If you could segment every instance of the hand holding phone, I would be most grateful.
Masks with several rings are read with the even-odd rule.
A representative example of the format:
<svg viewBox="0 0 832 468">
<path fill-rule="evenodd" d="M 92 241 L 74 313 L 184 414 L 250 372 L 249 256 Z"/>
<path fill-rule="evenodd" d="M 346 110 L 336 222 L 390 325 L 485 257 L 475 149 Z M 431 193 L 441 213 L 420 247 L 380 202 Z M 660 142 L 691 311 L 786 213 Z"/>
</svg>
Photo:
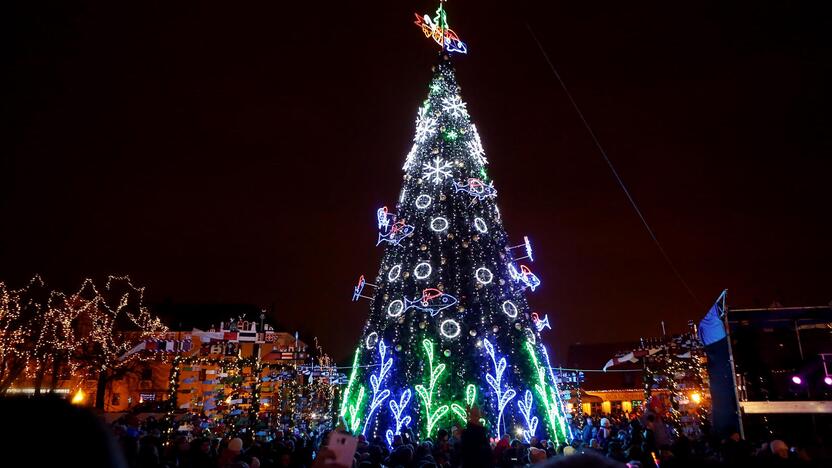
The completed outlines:
<svg viewBox="0 0 832 468">
<path fill-rule="evenodd" d="M 358 439 L 347 433 L 336 431 L 332 431 L 329 435 L 325 449 L 322 449 L 315 461 L 318 467 L 324 465 L 330 466 L 334 465 L 348 467 L 352 466 L 355 453 L 357 446 Z M 317 462 L 321 462 L 320 466 Z"/>
</svg>

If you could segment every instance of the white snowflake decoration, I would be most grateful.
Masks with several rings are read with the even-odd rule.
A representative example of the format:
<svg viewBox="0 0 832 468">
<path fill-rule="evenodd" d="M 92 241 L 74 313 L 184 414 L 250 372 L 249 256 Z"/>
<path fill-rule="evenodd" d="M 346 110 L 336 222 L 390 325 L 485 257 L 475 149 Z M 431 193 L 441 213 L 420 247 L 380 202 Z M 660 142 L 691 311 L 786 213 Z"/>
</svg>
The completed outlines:
<svg viewBox="0 0 832 468">
<path fill-rule="evenodd" d="M 406 160 L 402 168 L 405 172 L 410 168 L 415 158 L 419 148 L 418 144 L 414 143 L 410 151 L 406 156 Z"/>
<path fill-rule="evenodd" d="M 425 140 L 436 132 L 436 119 L 432 118 L 427 115 L 427 107 L 419 108 L 416 124 L 416 134 L 413 140 L 418 143 L 423 143 Z"/>
<path fill-rule="evenodd" d="M 471 141 L 467 142 L 467 146 L 470 153 L 479 164 L 483 166 L 489 163 L 485 157 L 485 152 L 481 142 L 481 140 L 477 131 L 475 125 L 472 125 L 473 133 L 473 138 Z"/>
<path fill-rule="evenodd" d="M 442 101 L 444 111 L 449 112 L 456 117 L 461 117 L 467 115 L 466 105 L 459 96 L 454 96 L 450 98 L 443 98 Z"/>
<path fill-rule="evenodd" d="M 446 178 L 451 176 L 451 163 L 445 161 L 439 157 L 435 157 L 432 163 L 426 163 L 423 165 L 424 171 L 422 178 L 423 179 L 433 180 L 434 184 L 439 184 Z"/>
</svg>

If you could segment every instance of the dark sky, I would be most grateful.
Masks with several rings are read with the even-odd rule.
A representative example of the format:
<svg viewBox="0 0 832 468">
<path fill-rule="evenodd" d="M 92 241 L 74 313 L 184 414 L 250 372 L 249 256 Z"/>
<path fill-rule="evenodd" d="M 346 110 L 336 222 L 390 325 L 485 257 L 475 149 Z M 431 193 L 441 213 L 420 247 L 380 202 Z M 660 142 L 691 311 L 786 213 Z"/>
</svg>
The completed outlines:
<svg viewBox="0 0 832 468">
<path fill-rule="evenodd" d="M 331 353 L 342 360 L 355 344 L 369 307 L 348 301 L 357 275 L 377 271 L 382 249 L 376 247 L 375 208 L 395 203 L 419 103 L 424 99 L 437 49 L 412 23 L 414 12 L 436 8 L 429 1 L 301 2 L 84 2 L 22 2 L 2 15 L 7 83 L 2 102 L 6 131 L 0 147 L 0 278 L 17 286 L 38 271 L 55 287 L 71 289 L 89 275 L 103 280 L 109 273 L 128 274 L 147 287 L 150 301 L 274 304 L 278 322 L 317 334 Z M 702 316 L 723 287 L 734 306 L 820 305 L 832 299 L 830 92 L 830 17 L 799 2 L 657 2 L 583 1 L 495 2 L 452 0 L 448 5 L 450 23 L 471 50 L 455 61 L 464 99 L 484 141 L 508 235 L 532 237 L 543 286 L 530 297 L 535 310 L 549 315 L 554 329 L 546 334 L 559 361 L 570 342 L 618 341 L 657 334 L 662 318 L 673 331 Z M 671 258 L 697 295 L 699 304 L 686 293 L 646 233 L 525 29 L 529 20 Z"/>
</svg>

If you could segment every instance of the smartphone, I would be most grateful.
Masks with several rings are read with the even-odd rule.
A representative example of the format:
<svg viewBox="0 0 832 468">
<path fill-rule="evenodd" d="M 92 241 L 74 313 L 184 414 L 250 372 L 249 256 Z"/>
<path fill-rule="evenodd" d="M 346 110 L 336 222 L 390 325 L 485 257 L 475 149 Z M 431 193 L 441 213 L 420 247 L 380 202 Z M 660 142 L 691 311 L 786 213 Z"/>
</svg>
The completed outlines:
<svg viewBox="0 0 832 468">
<path fill-rule="evenodd" d="M 348 467 L 352 467 L 354 456 L 356 451 L 358 439 L 350 435 L 350 434 L 334 431 L 330 433 L 326 447 L 335 453 L 335 460 L 328 460 L 329 463 L 335 464 Z"/>
</svg>

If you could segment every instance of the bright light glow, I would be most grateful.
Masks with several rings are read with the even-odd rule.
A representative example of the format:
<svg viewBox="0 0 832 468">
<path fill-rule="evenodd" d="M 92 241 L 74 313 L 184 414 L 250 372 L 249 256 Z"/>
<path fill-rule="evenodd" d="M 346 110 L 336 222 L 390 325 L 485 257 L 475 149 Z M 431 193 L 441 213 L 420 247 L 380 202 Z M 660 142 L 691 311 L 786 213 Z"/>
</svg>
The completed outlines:
<svg viewBox="0 0 832 468">
<path fill-rule="evenodd" d="M 701 394 L 697 392 L 693 392 L 690 396 L 690 399 L 693 403 L 698 404 L 700 403 L 702 399 Z"/>
<path fill-rule="evenodd" d="M 518 310 L 515 304 L 511 301 L 507 300 L 502 305 L 502 309 L 505 314 L 511 318 L 516 318 L 518 314 Z"/>
<path fill-rule="evenodd" d="M 378 344 L 380 368 L 378 374 L 372 374 L 370 377 L 371 386 L 373 393 L 373 398 L 371 402 L 369 411 L 361 434 L 366 434 L 367 429 L 377 408 L 389 397 L 391 393 L 389 389 L 382 389 L 381 386 L 392 366 L 392 358 L 386 358 L 387 348 L 383 340 L 379 340 Z"/>
<path fill-rule="evenodd" d="M 459 324 L 455 321 L 451 319 L 447 319 L 440 324 L 440 331 L 443 336 L 450 339 L 459 336 L 461 330 Z"/>
<path fill-rule="evenodd" d="M 448 228 L 448 222 L 445 218 L 441 217 L 436 217 L 431 220 L 430 226 L 433 231 L 438 232 L 442 232 Z"/>
<path fill-rule="evenodd" d="M 454 96 L 449 98 L 443 98 L 442 101 L 443 111 L 448 112 L 452 115 L 456 117 L 461 117 L 467 115 L 466 105 L 459 96 Z"/>
<path fill-rule="evenodd" d="M 414 276 L 418 279 L 425 279 L 429 277 L 432 272 L 432 268 L 430 264 L 426 262 L 422 262 L 417 265 L 414 269 Z"/>
<path fill-rule="evenodd" d="M 531 316 L 532 320 L 535 325 L 538 332 L 540 332 L 546 328 L 552 329 L 549 322 L 548 315 L 545 316 L 544 319 L 540 319 L 538 313 L 532 313 Z"/>
<path fill-rule="evenodd" d="M 80 405 L 84 403 L 85 399 L 85 395 L 82 389 L 78 389 L 74 396 L 72 398 L 71 403 L 76 405 Z"/>
<path fill-rule="evenodd" d="M 389 402 L 390 409 L 395 419 L 394 430 L 388 429 L 386 432 L 386 437 L 388 444 L 392 446 L 394 435 L 400 435 L 402 428 L 407 428 L 411 421 L 411 416 L 406 416 L 402 417 L 402 414 L 409 403 L 411 399 L 411 390 L 406 388 L 402 393 L 398 402 L 392 399 Z"/>
<path fill-rule="evenodd" d="M 484 267 L 481 267 L 476 270 L 475 275 L 477 280 L 482 284 L 488 284 L 493 280 L 493 275 L 490 270 Z"/>
<path fill-rule="evenodd" d="M 404 312 L 404 303 L 400 300 L 394 300 L 388 305 L 387 312 L 390 317 L 397 317 Z"/>
<path fill-rule="evenodd" d="M 532 249 L 528 236 L 524 236 L 524 241 L 526 252 L 527 255 L 530 261 L 534 261 Z"/>
<path fill-rule="evenodd" d="M 425 141 L 436 132 L 436 121 L 434 118 L 427 116 L 427 107 L 419 108 L 416 124 L 416 134 L 413 140 L 418 143 L 422 143 Z"/>
<path fill-rule="evenodd" d="M 392 267 L 388 273 L 388 281 L 395 281 L 399 277 L 401 270 L 401 266 L 402 265 L 398 264 Z"/>
<path fill-rule="evenodd" d="M 461 41 L 456 33 L 448 27 L 447 16 L 441 2 L 439 7 L 436 11 L 436 16 L 432 18 L 428 15 L 421 15 L 415 13 L 416 20 L 415 24 L 420 27 L 425 36 L 431 38 L 442 48 L 450 52 L 468 53 L 466 44 Z"/>
<path fill-rule="evenodd" d="M 361 275 L 356 286 L 354 288 L 354 293 L 352 299 L 353 302 L 358 301 L 359 297 L 360 298 L 366 283 L 364 276 L 365 275 Z"/>
<path fill-rule="evenodd" d="M 481 233 L 486 233 L 488 229 L 487 230 L 487 225 L 485 221 L 481 218 L 477 217 L 474 221 L 474 225 L 477 231 Z"/>
<path fill-rule="evenodd" d="M 458 300 L 453 296 L 446 294 L 439 290 L 434 288 L 428 288 L 423 291 L 423 295 L 411 301 L 405 297 L 404 306 L 405 311 L 414 308 L 427 312 L 434 316 L 439 312 L 452 306 L 457 304 Z"/>
<path fill-rule="evenodd" d="M 496 356 L 496 352 L 489 340 L 484 339 L 483 344 L 486 351 L 491 358 L 494 366 L 494 374 L 486 374 L 486 380 L 494 391 L 496 398 L 495 404 L 498 415 L 495 427 L 499 436 L 502 425 L 501 423 L 504 410 L 508 404 L 516 395 L 516 391 L 508 386 L 503 391 L 502 382 L 502 377 L 507 367 L 507 363 L 505 357 L 501 357 L 498 362 Z"/>
<path fill-rule="evenodd" d="M 387 242 L 393 245 L 399 245 L 401 241 L 413 234 L 415 228 L 411 225 L 405 224 L 403 219 L 391 225 L 387 232 L 381 233 L 378 234 L 378 238 L 377 245 L 379 245 L 383 242 Z"/>
<path fill-rule="evenodd" d="M 418 144 L 414 143 L 411 149 L 407 155 L 406 160 L 402 168 L 405 172 L 411 167 L 415 158 L 419 148 Z"/>
<path fill-rule="evenodd" d="M 425 163 L 423 166 L 423 175 L 421 179 L 425 180 L 425 179 L 433 181 L 434 184 L 439 184 L 446 178 L 451 176 L 451 172 L 452 167 L 451 163 L 446 161 L 440 157 L 435 157 L 431 163 Z"/>
<path fill-rule="evenodd" d="M 485 156 L 485 152 L 483 147 L 481 141 L 480 137 L 476 129 L 476 126 L 472 124 L 473 136 L 472 140 L 467 143 L 468 151 L 481 166 L 488 164 L 488 162 Z"/>
<path fill-rule="evenodd" d="M 463 192 L 468 194 L 471 196 L 481 200 L 488 198 L 496 197 L 497 191 L 492 182 L 487 185 L 481 180 L 476 178 L 469 178 L 467 182 L 458 182 L 454 181 L 453 184 L 456 192 Z"/>
<path fill-rule="evenodd" d="M 794 384 L 798 385 L 802 384 L 803 381 L 801 377 L 796 375 L 792 377 L 791 380 Z"/>
<path fill-rule="evenodd" d="M 825 376 L 824 378 L 824 382 L 827 386 L 828 385 L 832 386 L 832 376 Z"/>
<path fill-rule="evenodd" d="M 367 337 L 365 341 L 365 347 L 368 349 L 373 349 L 376 345 L 378 341 L 378 334 L 375 332 L 371 332 Z"/>
<path fill-rule="evenodd" d="M 415 203 L 417 208 L 422 209 L 424 209 L 430 206 L 432 200 L 430 196 L 425 194 L 421 194 L 416 198 L 416 202 Z"/>
<path fill-rule="evenodd" d="M 391 222 L 391 221 L 395 221 L 396 215 L 388 212 L 388 208 L 385 206 L 378 209 L 377 214 L 378 228 L 384 230 L 388 228 Z"/>
</svg>

